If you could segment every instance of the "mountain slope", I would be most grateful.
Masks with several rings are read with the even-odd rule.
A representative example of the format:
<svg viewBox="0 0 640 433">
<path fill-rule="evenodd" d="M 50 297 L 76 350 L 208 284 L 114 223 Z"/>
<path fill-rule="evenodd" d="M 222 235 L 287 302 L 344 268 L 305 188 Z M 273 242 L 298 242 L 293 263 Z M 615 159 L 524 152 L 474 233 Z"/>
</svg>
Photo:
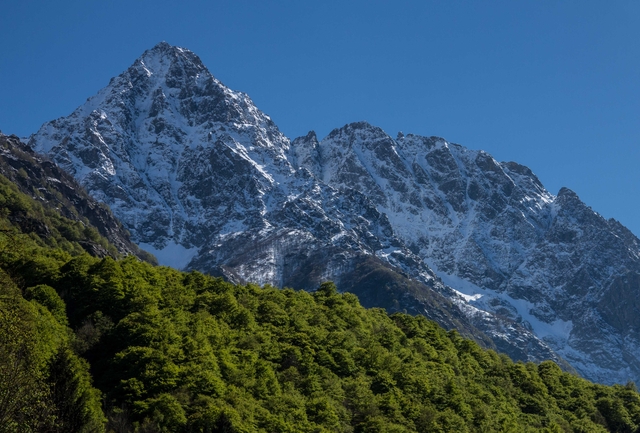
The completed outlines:
<svg viewBox="0 0 640 433">
<path fill-rule="evenodd" d="M 381 130 L 365 123 L 355 123 L 334 131 L 318 144 L 302 144 L 310 156 L 301 163 L 333 187 L 350 185 L 373 200 L 379 210 L 387 216 L 395 233 L 445 281 L 462 293 L 468 305 L 519 321 L 526 321 L 533 331 L 586 376 L 601 381 L 623 381 L 640 377 L 640 350 L 637 327 L 640 267 L 638 238 L 614 220 L 607 221 L 587 206 L 569 189 L 563 187 L 556 197 L 549 193 L 529 169 L 514 162 L 500 163 L 484 152 L 470 150 L 435 137 L 403 136 L 394 140 Z"/>
<path fill-rule="evenodd" d="M 640 271 L 638 240 L 617 222 L 604 220 L 565 188 L 556 197 L 548 192 L 529 169 L 516 163 L 499 163 L 485 152 L 471 150 L 436 137 L 403 136 L 393 139 L 380 129 L 363 122 L 346 125 L 319 141 L 314 133 L 291 141 L 245 95 L 228 89 L 207 71 L 196 54 L 162 43 L 145 53 L 127 70 L 68 117 L 48 122 L 28 142 L 37 151 L 45 152 L 76 177 L 91 194 L 108 204 L 131 232 L 133 239 L 156 254 L 162 264 L 197 269 L 237 282 L 252 281 L 312 290 L 323 280 L 334 279 L 341 289 L 357 292 L 366 305 L 427 315 L 448 327 L 459 326 L 463 332 L 500 349 L 517 359 L 534 360 L 567 358 L 584 376 L 606 383 L 640 379 L 637 294 Z M 386 277 L 390 289 L 373 294 L 370 280 Z"/>
<path fill-rule="evenodd" d="M 92 195 L 106 202 L 130 231 L 134 240 L 157 256 L 162 264 L 197 269 L 238 282 L 250 281 L 312 290 L 327 279 L 340 279 L 340 275 L 351 272 L 377 249 L 389 250 L 382 263 L 394 277 L 392 284 L 411 276 L 419 279 L 412 294 L 393 290 L 396 309 L 422 313 L 492 346 L 491 341 L 469 323 L 464 314 L 432 287 L 443 288 L 431 271 L 396 238 L 385 215 L 377 211 L 368 198 L 354 190 L 340 191 L 316 180 L 306 169 L 294 169 L 288 159 L 290 143 L 267 116 L 258 110 L 247 96 L 226 88 L 206 70 L 196 55 L 186 50 L 162 43 L 147 52 L 122 74 L 68 117 L 45 124 L 29 143 L 38 151 L 48 153 L 57 163 L 75 176 Z"/>
<path fill-rule="evenodd" d="M 131 242 L 130 237 L 120 222 L 116 220 L 108 208 L 94 199 L 67 173 L 43 155 L 34 153 L 32 149 L 24 144 L 15 136 L 6 136 L 0 132 L 0 173 L 18 187 L 22 193 L 26 194 L 68 219 L 79 222 L 88 228 L 95 228 L 111 245 L 111 252 L 104 248 L 108 245 L 99 245 L 97 237 L 81 239 L 82 245 L 90 254 L 98 256 L 132 254 L 144 260 L 155 262 L 154 258 Z M 16 214 L 12 218 L 19 223 L 30 225 L 33 218 Z"/>
</svg>

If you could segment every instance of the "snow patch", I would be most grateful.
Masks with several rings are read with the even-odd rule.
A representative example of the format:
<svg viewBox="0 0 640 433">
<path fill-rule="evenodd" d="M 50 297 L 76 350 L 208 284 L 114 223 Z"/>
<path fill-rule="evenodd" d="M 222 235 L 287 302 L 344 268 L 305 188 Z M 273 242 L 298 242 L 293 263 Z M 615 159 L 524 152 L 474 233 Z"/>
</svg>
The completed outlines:
<svg viewBox="0 0 640 433">
<path fill-rule="evenodd" d="M 197 247 L 187 248 L 170 240 L 165 247 L 161 249 L 156 249 L 152 244 L 142 243 L 138 243 L 139 247 L 153 254 L 157 259 L 160 265 L 173 267 L 181 270 L 185 268 L 198 251 Z"/>
<path fill-rule="evenodd" d="M 516 299 L 505 293 L 500 293 L 487 289 L 482 288 L 472 283 L 457 276 L 448 274 L 437 270 L 436 266 L 430 265 L 445 284 L 453 288 L 456 293 L 470 305 L 480 310 L 491 313 L 493 309 L 490 303 L 491 299 L 497 299 L 513 307 L 520 317 L 522 322 L 528 323 L 536 336 L 541 339 L 551 344 L 553 348 L 560 352 L 565 347 L 573 328 L 573 321 L 565 321 L 559 318 L 552 322 L 546 322 L 541 320 L 531 313 L 536 309 L 536 305 L 524 299 Z"/>
</svg>

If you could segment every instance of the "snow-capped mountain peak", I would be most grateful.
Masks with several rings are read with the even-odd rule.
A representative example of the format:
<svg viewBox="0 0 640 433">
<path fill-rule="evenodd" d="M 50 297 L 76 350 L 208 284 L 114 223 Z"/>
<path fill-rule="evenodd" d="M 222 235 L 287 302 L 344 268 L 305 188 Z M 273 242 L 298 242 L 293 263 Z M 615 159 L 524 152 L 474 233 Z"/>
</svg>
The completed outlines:
<svg viewBox="0 0 640 433">
<path fill-rule="evenodd" d="M 217 215 L 209 206 L 203 207 L 203 201 L 220 202 L 219 208 L 232 209 L 235 214 L 249 216 L 257 207 L 264 208 L 260 195 L 274 188 L 278 179 L 289 177 L 294 171 L 286 157 L 290 142 L 278 129 L 268 116 L 258 110 L 247 95 L 230 90 L 214 78 L 193 52 L 163 42 L 148 50 L 125 71 L 68 117 L 45 124 L 30 142 L 36 150 L 53 155 L 58 163 L 78 178 L 98 198 L 108 203 L 119 217 L 129 228 L 136 240 L 157 252 L 169 246 L 182 245 L 184 257 L 195 254 L 195 247 L 201 247 L 205 237 L 202 232 Z M 218 187 L 228 182 L 218 177 L 228 176 L 242 166 L 251 188 L 261 194 L 224 197 Z"/>
</svg>

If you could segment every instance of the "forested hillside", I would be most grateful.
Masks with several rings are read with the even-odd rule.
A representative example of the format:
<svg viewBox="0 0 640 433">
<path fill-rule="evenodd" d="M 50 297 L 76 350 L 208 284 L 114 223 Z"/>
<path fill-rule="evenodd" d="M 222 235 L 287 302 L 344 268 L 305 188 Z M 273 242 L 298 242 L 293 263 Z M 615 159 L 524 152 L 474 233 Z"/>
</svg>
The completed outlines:
<svg viewBox="0 0 640 433">
<path fill-rule="evenodd" d="M 511 432 L 637 432 L 640 425 L 640 396 L 633 384 L 611 386 L 597 385 L 563 371 L 551 362 L 520 364 L 441 328 L 426 318 L 362 308 L 355 295 L 338 292 L 332 283 L 324 283 L 315 293 L 250 285 L 235 285 L 196 272 L 186 273 L 145 263 L 131 256 L 120 259 L 91 257 L 81 245 L 88 238 L 110 250 L 108 242 L 88 225 L 61 217 L 18 191 L 10 182 L 0 176 L 0 432 Z"/>
<path fill-rule="evenodd" d="M 23 193 L 33 198 L 45 207 L 69 219 L 94 228 L 100 235 L 108 240 L 111 247 L 107 251 L 104 245 L 97 244 L 92 235 L 76 239 L 81 245 L 91 255 L 116 257 L 120 254 L 133 254 L 144 260 L 157 263 L 154 257 L 141 249 L 130 240 L 130 235 L 113 215 L 108 207 L 91 197 L 75 179 L 43 155 L 35 153 L 30 147 L 24 144 L 14 135 L 8 136 L 0 133 L 0 173 L 15 185 Z M 29 223 L 20 212 L 13 212 L 11 221 L 19 225 Z M 29 227 L 22 227 L 28 231 Z"/>
</svg>

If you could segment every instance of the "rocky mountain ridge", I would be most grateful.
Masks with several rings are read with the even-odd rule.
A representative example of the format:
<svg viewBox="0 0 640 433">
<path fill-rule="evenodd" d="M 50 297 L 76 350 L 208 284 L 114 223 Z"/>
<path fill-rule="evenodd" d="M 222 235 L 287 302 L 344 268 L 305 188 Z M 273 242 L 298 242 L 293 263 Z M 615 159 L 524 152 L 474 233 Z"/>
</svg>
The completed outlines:
<svg viewBox="0 0 640 433">
<path fill-rule="evenodd" d="M 567 188 L 552 196 L 529 169 L 516 163 L 499 163 L 485 152 L 471 150 L 436 137 L 398 136 L 395 140 L 380 129 L 363 122 L 346 125 L 319 141 L 314 132 L 292 141 L 285 137 L 268 116 L 258 110 L 247 95 L 228 89 L 208 72 L 195 53 L 162 43 L 143 54 L 131 67 L 69 116 L 45 124 L 28 142 L 36 150 L 48 154 L 100 200 L 106 202 L 131 232 L 133 239 L 155 254 L 162 263 L 222 275 L 231 280 L 313 289 L 323 280 L 334 279 L 341 289 L 353 291 L 368 305 L 426 315 L 522 360 L 567 359 L 584 377 L 606 383 L 639 380 L 638 288 L 640 280 L 640 241 L 617 222 L 604 220 Z"/>
</svg>

